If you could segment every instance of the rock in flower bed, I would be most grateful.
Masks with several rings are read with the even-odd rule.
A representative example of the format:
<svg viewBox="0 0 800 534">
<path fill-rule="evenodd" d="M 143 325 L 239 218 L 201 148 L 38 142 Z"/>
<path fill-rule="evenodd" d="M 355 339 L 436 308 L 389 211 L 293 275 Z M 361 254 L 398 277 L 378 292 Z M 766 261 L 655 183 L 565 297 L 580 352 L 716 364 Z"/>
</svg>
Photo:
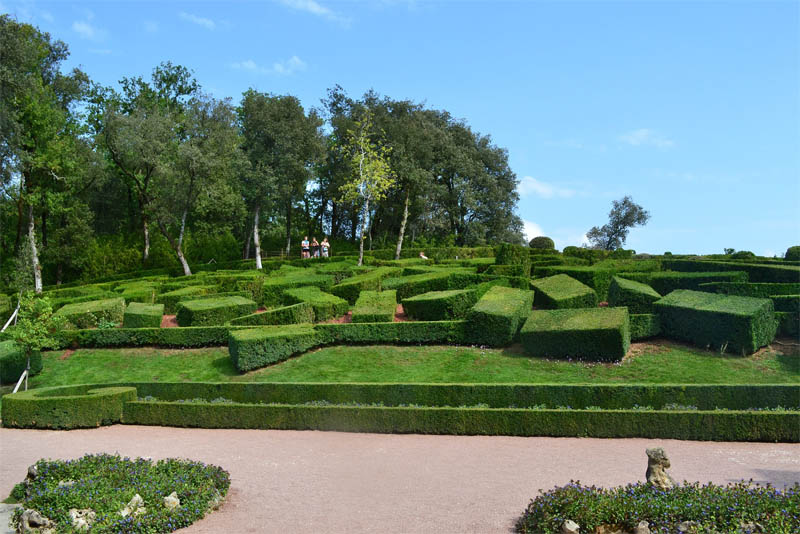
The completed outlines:
<svg viewBox="0 0 800 534">
<path fill-rule="evenodd" d="M 18 529 L 33 516 L 39 515 L 54 532 L 131 533 L 168 533 L 189 525 L 220 505 L 230 485 L 229 473 L 219 467 L 182 459 L 167 459 L 154 462 L 140 458 L 134 460 L 113 455 L 88 455 L 76 460 L 41 460 L 29 468 L 28 477 L 14 488 L 11 495 L 22 504 L 12 517 L 12 526 Z"/>
<path fill-rule="evenodd" d="M 587 486 L 571 481 L 568 485 L 545 492 L 531 501 L 525 512 L 517 521 L 515 528 L 517 533 L 559 534 L 565 521 L 572 521 L 580 525 L 580 532 L 634 532 L 641 522 L 647 521 L 651 533 L 697 532 L 714 533 L 730 533 L 761 532 L 775 534 L 792 534 L 800 532 L 800 483 L 782 490 L 745 481 L 724 486 L 685 483 L 668 490 L 662 490 L 650 483 L 639 483 L 607 489 Z"/>
</svg>

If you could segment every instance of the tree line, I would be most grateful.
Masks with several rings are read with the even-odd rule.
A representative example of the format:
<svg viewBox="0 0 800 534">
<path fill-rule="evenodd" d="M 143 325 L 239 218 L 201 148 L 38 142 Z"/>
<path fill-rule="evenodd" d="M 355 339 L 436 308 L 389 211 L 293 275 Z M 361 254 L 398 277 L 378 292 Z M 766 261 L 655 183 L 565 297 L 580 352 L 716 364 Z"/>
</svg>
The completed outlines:
<svg viewBox="0 0 800 534">
<path fill-rule="evenodd" d="M 398 258 L 404 243 L 471 246 L 501 242 L 522 243 L 522 222 L 515 214 L 517 177 L 508 165 L 508 152 L 448 113 L 408 100 L 396 100 L 371 91 L 356 99 L 336 84 L 315 108 L 305 109 L 296 97 L 246 90 L 239 103 L 207 95 L 187 67 L 166 62 L 155 67 L 150 76 L 124 77 L 116 87 L 103 87 L 79 69 L 61 72 L 69 53 L 67 45 L 35 27 L 4 14 L 0 19 L 0 274 L 4 283 L 17 286 L 27 277 L 38 292 L 45 280 L 52 283 L 177 261 L 188 275 L 191 261 L 260 257 L 265 242 L 292 255 L 302 235 L 328 235 L 336 248 L 352 250 L 356 243 L 395 248 Z"/>
</svg>

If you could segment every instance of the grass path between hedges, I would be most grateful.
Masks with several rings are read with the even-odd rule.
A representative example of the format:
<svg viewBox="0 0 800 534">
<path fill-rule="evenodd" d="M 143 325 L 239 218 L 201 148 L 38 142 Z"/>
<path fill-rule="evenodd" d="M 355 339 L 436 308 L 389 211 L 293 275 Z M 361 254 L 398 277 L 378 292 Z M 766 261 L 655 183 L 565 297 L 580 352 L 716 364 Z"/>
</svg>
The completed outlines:
<svg viewBox="0 0 800 534">
<path fill-rule="evenodd" d="M 629 355 L 622 364 L 595 364 L 537 359 L 524 356 L 518 346 L 505 349 L 441 346 L 337 346 L 323 348 L 266 368 L 241 375 L 232 367 L 226 347 L 181 350 L 149 348 L 121 349 L 80 349 L 72 353 L 57 351 L 44 353 L 43 372 L 30 380 L 33 387 L 126 381 L 161 381 L 363 382 L 458 383 L 800 383 L 800 357 L 766 349 L 748 357 L 733 356 L 698 350 L 668 342 L 633 344 Z M 10 392 L 11 388 L 3 387 L 0 393 Z"/>
</svg>

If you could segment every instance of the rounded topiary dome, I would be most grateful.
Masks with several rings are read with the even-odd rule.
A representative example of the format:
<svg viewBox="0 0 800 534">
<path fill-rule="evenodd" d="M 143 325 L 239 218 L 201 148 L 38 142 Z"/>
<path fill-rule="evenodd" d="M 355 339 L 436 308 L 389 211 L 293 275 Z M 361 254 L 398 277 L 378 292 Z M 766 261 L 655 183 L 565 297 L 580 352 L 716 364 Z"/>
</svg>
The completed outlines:
<svg viewBox="0 0 800 534">
<path fill-rule="evenodd" d="M 545 249 L 554 249 L 555 245 L 554 241 L 550 238 L 545 236 L 537 236 L 532 239 L 529 243 L 530 248 Z"/>
<path fill-rule="evenodd" d="M 785 260 L 796 261 L 800 261 L 800 246 L 792 246 L 787 249 L 785 256 Z"/>
</svg>

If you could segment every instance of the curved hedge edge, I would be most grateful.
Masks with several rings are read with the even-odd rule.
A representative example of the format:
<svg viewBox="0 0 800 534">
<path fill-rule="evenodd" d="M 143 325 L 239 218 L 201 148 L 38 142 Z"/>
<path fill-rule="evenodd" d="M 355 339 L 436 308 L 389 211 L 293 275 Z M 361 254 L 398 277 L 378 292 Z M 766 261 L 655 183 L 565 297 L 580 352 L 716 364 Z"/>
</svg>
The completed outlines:
<svg viewBox="0 0 800 534">
<path fill-rule="evenodd" d="M 57 429 L 90 428 L 121 422 L 124 403 L 137 400 L 137 391 L 135 387 L 127 386 L 116 386 L 79 385 L 50 388 L 36 389 L 3 396 L 2 419 L 4 427 L 24 428 Z"/>
<path fill-rule="evenodd" d="M 318 406 L 145 402 L 126 402 L 122 421 L 128 424 L 213 428 L 280 429 L 391 433 L 621 438 L 633 437 L 722 441 L 765 441 L 800 442 L 800 413 L 693 411 L 650 411 L 540 410 L 479 408 Z"/>
</svg>

